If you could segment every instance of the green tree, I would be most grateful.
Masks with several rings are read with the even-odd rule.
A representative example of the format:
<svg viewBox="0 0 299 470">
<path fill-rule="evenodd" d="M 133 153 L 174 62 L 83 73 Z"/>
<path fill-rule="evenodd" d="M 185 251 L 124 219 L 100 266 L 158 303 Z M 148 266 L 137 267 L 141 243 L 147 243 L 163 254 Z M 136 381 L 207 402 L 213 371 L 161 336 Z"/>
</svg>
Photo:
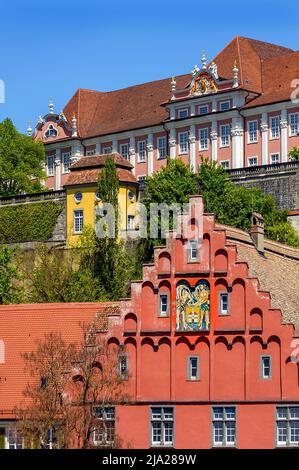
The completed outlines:
<svg viewBox="0 0 299 470">
<path fill-rule="evenodd" d="M 119 236 L 119 211 L 118 204 L 119 182 L 116 166 L 112 157 L 108 156 L 105 161 L 105 164 L 99 176 L 98 185 L 99 194 L 103 203 L 107 203 L 111 205 L 114 211 L 114 218 L 115 230 L 114 237 L 109 236 L 109 219 L 104 228 L 104 237 L 97 239 L 95 249 L 95 263 L 94 267 L 95 273 L 99 279 L 102 286 L 109 297 L 109 299 L 114 300 L 126 296 L 129 288 L 129 281 L 134 268 L 133 264 L 127 255 L 124 241 Z"/>
<path fill-rule="evenodd" d="M 10 119 L 5 119 L 0 125 L 0 196 L 11 196 L 26 193 L 36 192 L 42 190 L 42 186 L 41 182 L 46 176 L 42 166 L 45 161 L 45 154 L 43 142 L 36 142 L 30 137 L 18 132 Z"/>
<path fill-rule="evenodd" d="M 203 160 L 199 168 L 197 177 L 199 189 L 199 193 L 203 195 L 205 206 L 205 210 L 216 214 L 217 222 L 236 227 L 245 230 L 250 229 L 252 212 L 257 212 L 263 215 L 265 223 L 265 233 L 268 238 L 288 244 L 292 246 L 299 246 L 299 238 L 294 229 L 287 220 L 287 211 L 277 209 L 274 198 L 267 194 L 263 194 L 259 188 L 248 188 L 233 184 L 223 168 L 215 163 Z"/>
<path fill-rule="evenodd" d="M 289 152 L 288 154 L 290 158 L 290 160 L 295 161 L 299 161 L 299 148 L 295 147 L 293 147 Z"/>
<path fill-rule="evenodd" d="M 19 271 L 17 265 L 15 261 L 15 257 L 16 249 L 11 248 L 6 245 L 2 245 L 0 248 L 0 293 L 1 299 L 3 304 L 17 303 L 19 302 L 20 290 L 16 285 L 16 282 L 19 278 Z"/>
<path fill-rule="evenodd" d="M 145 194 L 142 202 L 146 206 L 148 219 L 148 234 L 149 232 L 150 216 L 153 222 L 154 215 L 150 213 L 151 204 L 166 204 L 170 205 L 174 203 L 182 205 L 189 201 L 189 195 L 197 194 L 197 183 L 193 173 L 190 170 L 180 159 L 167 159 L 167 166 L 163 167 L 160 171 L 156 172 L 151 176 L 146 178 L 146 183 Z M 149 238 L 142 240 L 138 248 L 138 258 L 140 266 L 145 261 L 151 260 L 153 256 L 153 247 L 164 243 L 163 234 L 160 232 L 160 238 L 153 239 Z M 159 230 L 163 227 L 161 219 L 161 214 L 158 214 L 158 218 L 157 223 Z M 173 219 L 170 213 L 170 227 L 172 227 Z"/>
</svg>

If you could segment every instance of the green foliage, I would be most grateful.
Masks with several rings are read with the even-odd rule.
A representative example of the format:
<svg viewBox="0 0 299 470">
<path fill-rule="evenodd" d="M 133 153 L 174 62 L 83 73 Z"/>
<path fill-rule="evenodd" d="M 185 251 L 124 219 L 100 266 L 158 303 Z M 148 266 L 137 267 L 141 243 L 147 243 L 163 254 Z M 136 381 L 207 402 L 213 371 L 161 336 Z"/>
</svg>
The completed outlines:
<svg viewBox="0 0 299 470">
<path fill-rule="evenodd" d="M 293 147 L 289 152 L 288 154 L 290 158 L 290 160 L 295 161 L 299 161 L 299 148 L 295 147 Z"/>
<path fill-rule="evenodd" d="M 268 238 L 288 244 L 292 246 L 298 246 L 299 238 L 294 229 L 287 221 L 287 212 L 276 208 L 275 202 L 272 196 L 262 193 L 259 188 L 247 188 L 243 186 L 237 186 L 230 181 L 224 169 L 213 162 L 211 163 L 204 159 L 200 165 L 197 177 L 199 188 L 199 193 L 203 196 L 205 204 L 205 210 L 216 214 L 217 222 L 246 230 L 250 229 L 252 212 L 257 212 L 263 215 L 265 223 L 265 233 Z"/>
<path fill-rule="evenodd" d="M 63 208 L 61 204 L 51 201 L 45 202 L 0 207 L 0 243 L 10 243 L 30 241 L 45 241 L 50 238 L 53 232 L 57 219 Z"/>
<path fill-rule="evenodd" d="M 81 264 L 81 255 L 79 251 L 75 249 L 67 251 L 56 249 L 48 251 L 43 245 L 39 251 L 36 266 L 25 270 L 25 277 L 29 280 L 29 284 L 25 301 L 37 303 L 44 302 L 77 302 L 98 301 L 105 300 L 105 295 L 103 290 L 100 285 L 99 281 L 88 267 Z"/>
<path fill-rule="evenodd" d="M 41 191 L 42 187 L 41 181 L 46 177 L 43 167 L 45 160 L 45 154 L 43 142 L 36 142 L 30 137 L 18 132 L 10 119 L 5 119 L 0 125 L 0 197 L 18 195 L 24 193 L 29 193 Z"/>
<path fill-rule="evenodd" d="M 98 184 L 98 188 L 102 202 L 111 204 L 114 208 L 115 220 L 115 237 L 108 237 L 108 228 L 106 225 L 106 232 L 104 238 L 94 238 L 94 251 L 93 255 L 94 261 L 94 272 L 100 281 L 101 285 L 111 300 L 115 300 L 120 298 L 126 296 L 128 288 L 128 284 L 133 268 L 132 263 L 127 255 L 124 241 L 118 238 L 118 216 L 119 212 L 118 207 L 119 179 L 118 179 L 116 166 L 113 158 L 108 156 L 105 161 L 104 167 L 100 174 Z"/>
<path fill-rule="evenodd" d="M 153 223 L 154 217 L 150 212 L 151 203 L 162 204 L 166 204 L 170 205 L 174 203 L 182 205 L 189 202 L 189 195 L 197 194 L 197 183 L 194 175 L 186 165 L 179 159 L 172 160 L 168 159 L 167 166 L 162 168 L 161 170 L 146 178 L 146 183 L 145 194 L 143 202 L 147 209 L 148 221 L 148 234 L 149 230 L 150 216 Z M 160 245 L 164 243 L 163 238 L 163 222 L 159 213 L 157 222 L 160 232 L 160 238 L 155 239 L 149 238 L 142 240 L 138 247 L 139 259 L 143 261 L 149 261 L 152 259 L 154 246 Z M 172 227 L 173 218 L 170 213 L 170 227 Z"/>
<path fill-rule="evenodd" d="M 16 288 L 15 282 L 19 277 L 18 269 L 14 259 L 16 249 L 12 249 L 6 245 L 2 245 L 0 248 L 0 294 L 2 298 L 2 302 L 5 304 L 14 303 L 18 303 L 19 299 L 20 289 Z"/>
</svg>

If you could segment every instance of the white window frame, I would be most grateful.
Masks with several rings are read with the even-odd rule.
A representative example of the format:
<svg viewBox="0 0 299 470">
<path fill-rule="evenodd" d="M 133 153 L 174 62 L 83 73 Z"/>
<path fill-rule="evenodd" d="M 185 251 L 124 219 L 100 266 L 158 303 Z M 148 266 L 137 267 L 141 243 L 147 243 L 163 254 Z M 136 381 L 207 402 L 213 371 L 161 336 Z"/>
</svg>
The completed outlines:
<svg viewBox="0 0 299 470">
<path fill-rule="evenodd" d="M 183 119 L 189 117 L 189 109 L 187 108 L 182 108 L 178 109 L 178 117 L 179 119 Z M 184 113 L 187 113 L 185 114 L 187 115 L 183 116 L 180 115 Z"/>
<path fill-rule="evenodd" d="M 270 119 L 270 140 L 276 140 L 280 138 L 280 117 L 278 116 L 271 116 Z M 275 126 L 274 124 L 275 122 Z"/>
<path fill-rule="evenodd" d="M 224 100 L 226 101 L 220 101 L 219 104 L 219 110 L 222 111 L 227 111 L 231 109 L 231 104 L 229 100 Z M 222 109 L 222 108 L 225 104 L 226 109 Z"/>
<path fill-rule="evenodd" d="M 230 125 L 228 124 L 223 124 L 221 125 L 220 126 L 220 146 L 221 148 L 230 146 Z M 224 133 L 223 130 L 226 129 L 226 130 Z"/>
<path fill-rule="evenodd" d="M 118 358 L 118 371 L 120 378 L 124 379 L 128 379 L 129 371 L 129 359 L 127 354 L 120 354 Z"/>
<path fill-rule="evenodd" d="M 216 405 L 212 407 L 212 435 L 213 447 L 235 447 L 237 440 L 237 410 L 235 405 L 230 405 L 220 406 Z M 215 441 L 215 432 L 217 427 L 219 423 L 221 423 L 222 433 L 223 438 L 222 441 Z M 234 423 L 234 441 L 229 443 L 227 440 L 228 434 L 228 430 L 231 423 Z M 222 413 L 222 417 L 220 418 L 215 416 L 215 409 L 221 409 Z M 229 418 L 227 409 L 234 409 L 234 418 Z"/>
<path fill-rule="evenodd" d="M 200 128 L 199 131 L 199 149 L 200 151 L 204 151 L 208 150 L 209 146 L 209 129 L 207 128 Z M 203 139 L 202 134 L 203 133 L 207 134 L 204 137 Z M 201 144 L 204 143 L 204 145 Z"/>
<path fill-rule="evenodd" d="M 200 360 L 199 356 L 191 355 L 187 357 L 187 380 L 192 381 L 199 381 L 200 379 Z M 195 367 L 193 362 L 193 361 L 195 362 Z M 195 375 L 194 372 L 194 367 L 195 369 Z"/>
<path fill-rule="evenodd" d="M 258 120 L 254 119 L 256 120 L 251 120 L 247 122 L 247 135 L 248 133 L 247 139 L 247 143 L 250 144 L 258 143 Z M 250 130 L 250 127 L 253 123 L 256 129 Z M 255 138 L 251 139 L 251 136 L 255 136 Z"/>
<path fill-rule="evenodd" d="M 158 313 L 159 317 L 168 317 L 169 315 L 169 294 L 165 292 L 161 292 L 163 293 L 159 293 L 159 298 Z M 166 303 L 165 301 L 166 299 Z"/>
<path fill-rule="evenodd" d="M 76 234 L 82 234 L 84 225 L 84 210 L 82 209 L 74 209 L 73 212 L 73 233 Z M 81 227 L 81 230 L 76 230 L 76 221 L 78 221 L 78 223 Z M 79 214 L 80 212 L 80 216 Z M 77 217 L 76 215 L 77 213 Z"/>
<path fill-rule="evenodd" d="M 54 176 L 55 170 L 55 159 L 54 155 L 50 155 L 48 156 L 47 157 L 47 176 Z M 49 160 L 51 159 L 53 163 L 49 167 Z M 50 168 L 52 168 L 52 171 L 50 171 Z"/>
<path fill-rule="evenodd" d="M 199 260 L 199 245 L 197 240 L 189 240 L 188 243 L 188 262 L 198 262 Z"/>
<path fill-rule="evenodd" d="M 106 154 L 105 155 L 113 153 L 112 152 L 112 146 L 103 146 L 102 149 L 102 154 Z"/>
<path fill-rule="evenodd" d="M 220 160 L 220 165 L 225 169 L 227 170 L 230 169 L 230 160 L 222 160 L 221 162 Z"/>
<path fill-rule="evenodd" d="M 129 144 L 127 143 L 121 143 L 119 146 L 121 156 L 127 160 L 128 160 L 129 156 Z M 123 150 L 124 148 L 125 150 L 125 151 Z"/>
<path fill-rule="evenodd" d="M 174 443 L 174 408 L 171 406 L 160 406 L 151 406 L 150 411 L 151 435 L 151 447 L 173 447 Z M 157 424 L 159 424 L 161 439 L 158 441 L 154 440 L 154 430 Z M 167 433 L 167 429 L 171 429 L 172 441 L 165 440 Z M 156 413 L 153 413 L 155 409 Z"/>
<path fill-rule="evenodd" d="M 112 424 L 111 428 L 113 429 L 113 439 L 111 440 L 106 437 L 108 437 L 108 433 L 103 430 L 103 432 L 99 433 L 97 428 L 94 428 L 92 434 L 92 440 L 94 445 L 109 445 L 113 444 L 115 440 L 116 422 L 116 411 L 114 406 L 110 406 L 104 407 L 99 406 L 98 408 L 101 410 L 100 417 L 97 418 L 99 422 L 113 423 Z M 101 433 L 103 435 L 102 439 L 96 439 L 97 434 L 97 432 L 100 437 Z M 96 405 L 93 410 L 97 409 Z M 111 410 L 113 410 L 112 414 Z"/>
<path fill-rule="evenodd" d="M 138 163 L 142 163 L 146 162 L 147 156 L 146 140 L 140 140 L 137 142 L 138 156 Z"/>
<path fill-rule="evenodd" d="M 50 124 L 45 132 L 44 136 L 46 139 L 50 137 L 56 138 L 58 135 L 58 129 L 52 124 Z M 52 131 L 53 133 L 55 135 L 52 135 Z"/>
<path fill-rule="evenodd" d="M 252 157 L 248 157 L 248 167 L 251 167 L 258 166 L 258 156 L 250 156 Z M 250 161 L 254 159 L 256 159 L 256 164 L 250 164 Z"/>
<path fill-rule="evenodd" d="M 299 404 L 288 404 L 279 406 L 281 405 L 276 406 L 276 447 L 299 447 L 299 442 L 293 441 L 291 439 L 291 423 L 298 423 L 297 426 L 299 426 L 299 417 L 291 417 L 291 408 L 299 408 Z M 284 424 L 286 431 L 286 441 L 279 441 L 279 424 Z M 286 416 L 282 417 L 278 416 L 278 409 L 284 409 Z"/>
<path fill-rule="evenodd" d="M 92 156 L 96 154 L 96 149 L 94 148 L 95 149 L 86 150 L 86 156 Z"/>
<path fill-rule="evenodd" d="M 188 147 L 189 149 L 188 142 L 188 131 L 181 131 L 183 132 L 178 132 L 179 151 L 179 155 L 188 154 Z M 184 137 L 184 138 L 183 142 L 180 141 L 183 135 Z M 182 149 L 182 142 L 184 144 L 184 147 Z"/>
<path fill-rule="evenodd" d="M 63 152 L 61 153 L 62 169 L 62 174 L 66 174 L 70 172 L 70 163 L 71 155 L 72 155 L 71 151 L 67 151 L 69 152 Z"/>
<path fill-rule="evenodd" d="M 272 356 L 270 355 L 261 355 L 260 358 L 260 375 L 261 379 L 268 380 L 272 378 Z M 269 360 L 269 364 L 267 365 L 266 366 L 265 360 Z M 269 371 L 266 375 L 266 371 L 268 369 Z"/>
<path fill-rule="evenodd" d="M 209 113 L 209 105 L 207 104 L 205 105 L 201 105 L 198 107 L 198 111 L 199 115 L 204 115 Z M 204 107 L 206 110 L 206 112 L 201 112 L 201 111 Z"/>
<path fill-rule="evenodd" d="M 273 152 L 275 153 L 270 153 L 270 164 L 276 164 L 280 163 L 280 153 L 278 152 Z M 274 156 L 278 156 L 278 160 L 275 162 L 272 161 L 272 157 Z"/>
<path fill-rule="evenodd" d="M 220 291 L 219 294 L 219 316 L 228 316 L 230 311 L 230 297 L 228 292 L 226 291 Z M 226 302 L 224 302 L 224 296 L 226 296 Z M 226 310 L 224 307 L 225 303 L 226 305 Z"/>
<path fill-rule="evenodd" d="M 161 137 L 157 137 L 157 157 L 158 159 L 162 159 L 166 158 L 167 154 L 167 147 L 166 136 L 159 136 Z"/>
<path fill-rule="evenodd" d="M 289 137 L 293 137 L 298 136 L 299 128 L 299 112 L 291 112 L 293 113 L 289 113 Z M 292 117 L 294 117 L 296 116 L 297 123 L 294 125 L 296 125 L 295 131 L 292 131 L 292 127 L 294 124 L 292 124 Z"/>
<path fill-rule="evenodd" d="M 135 216 L 130 214 L 127 217 L 127 226 L 128 230 L 135 230 Z"/>
</svg>

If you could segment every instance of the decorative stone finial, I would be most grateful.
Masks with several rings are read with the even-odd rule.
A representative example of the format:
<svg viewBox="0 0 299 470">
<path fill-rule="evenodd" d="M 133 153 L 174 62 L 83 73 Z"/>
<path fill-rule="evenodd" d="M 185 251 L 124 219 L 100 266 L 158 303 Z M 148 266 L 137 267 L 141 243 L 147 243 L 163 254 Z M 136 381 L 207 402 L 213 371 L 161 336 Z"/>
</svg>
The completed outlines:
<svg viewBox="0 0 299 470">
<path fill-rule="evenodd" d="M 194 68 L 192 71 L 192 75 L 194 76 L 198 73 L 196 72 L 199 72 L 199 69 L 198 64 L 197 66 L 195 63 Z"/>
<path fill-rule="evenodd" d="M 29 124 L 27 130 L 27 134 L 28 136 L 32 136 L 32 129 L 30 123 Z"/>
<path fill-rule="evenodd" d="M 66 121 L 66 118 L 63 112 L 63 110 L 61 110 L 59 115 L 59 119 Z"/>
<path fill-rule="evenodd" d="M 38 124 L 43 124 L 43 119 L 41 115 L 38 117 Z"/>
<path fill-rule="evenodd" d="M 53 102 L 52 97 L 50 97 L 49 106 L 49 110 L 50 114 L 53 114 L 54 112 L 54 106 Z"/>
<path fill-rule="evenodd" d="M 239 75 L 238 77 L 239 70 L 237 66 L 237 62 L 235 60 L 233 70 L 233 88 L 237 88 L 239 85 Z"/>
<path fill-rule="evenodd" d="M 213 74 L 216 80 L 220 77 L 218 77 L 218 72 L 216 63 L 214 62 L 212 62 L 209 67 L 209 71 Z"/>
<path fill-rule="evenodd" d="M 72 119 L 72 137 L 77 137 L 77 121 L 76 116 L 74 111 Z"/>
<path fill-rule="evenodd" d="M 176 78 L 174 77 L 172 77 L 171 84 L 171 99 L 174 99 L 175 95 L 174 97 L 176 90 Z"/>
<path fill-rule="evenodd" d="M 207 60 L 206 53 L 205 49 L 203 49 L 202 54 L 202 69 L 206 69 L 207 67 Z"/>
</svg>

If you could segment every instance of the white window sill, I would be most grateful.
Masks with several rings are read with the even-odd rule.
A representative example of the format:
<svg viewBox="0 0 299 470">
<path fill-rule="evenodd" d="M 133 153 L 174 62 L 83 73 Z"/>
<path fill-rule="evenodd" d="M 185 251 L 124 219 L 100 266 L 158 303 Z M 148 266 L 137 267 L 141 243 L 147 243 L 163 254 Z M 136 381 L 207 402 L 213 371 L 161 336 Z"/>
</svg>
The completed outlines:
<svg viewBox="0 0 299 470">
<path fill-rule="evenodd" d="M 258 142 L 258 140 L 254 141 L 249 141 L 251 142 L 248 141 L 247 143 L 248 145 L 253 144 L 257 144 Z"/>
</svg>

